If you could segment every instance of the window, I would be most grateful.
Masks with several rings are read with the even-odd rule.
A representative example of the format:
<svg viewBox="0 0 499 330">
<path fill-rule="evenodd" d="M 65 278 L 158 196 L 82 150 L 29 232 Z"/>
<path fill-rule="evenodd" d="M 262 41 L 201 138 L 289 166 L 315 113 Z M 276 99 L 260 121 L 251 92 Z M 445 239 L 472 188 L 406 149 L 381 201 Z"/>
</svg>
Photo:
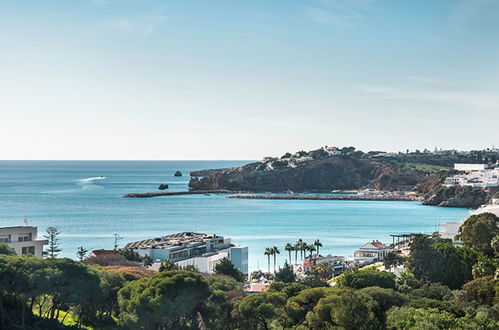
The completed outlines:
<svg viewBox="0 0 499 330">
<path fill-rule="evenodd" d="M 26 236 L 19 236 L 18 238 L 18 242 L 22 242 L 31 241 L 32 239 L 32 234 L 30 233 Z"/>
<path fill-rule="evenodd" d="M 30 246 L 26 247 L 22 247 L 22 254 L 35 254 L 35 247 L 33 246 Z"/>
</svg>

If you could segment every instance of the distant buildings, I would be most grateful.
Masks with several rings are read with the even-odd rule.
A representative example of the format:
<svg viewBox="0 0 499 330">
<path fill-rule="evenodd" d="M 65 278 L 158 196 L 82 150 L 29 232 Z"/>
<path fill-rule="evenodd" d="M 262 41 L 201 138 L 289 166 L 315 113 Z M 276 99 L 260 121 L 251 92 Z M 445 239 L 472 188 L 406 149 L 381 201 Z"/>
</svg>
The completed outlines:
<svg viewBox="0 0 499 330">
<path fill-rule="evenodd" d="M 459 174 L 449 177 L 445 179 L 444 186 L 467 186 L 484 188 L 485 187 L 494 187 L 499 186 L 499 168 L 495 168 L 494 169 L 495 165 L 480 164 L 455 164 L 454 168 L 457 170 L 467 172 L 464 174 Z"/>
<path fill-rule="evenodd" d="M 364 263 L 369 262 L 373 262 L 382 261 L 388 252 L 393 250 L 382 243 L 376 240 L 377 241 L 373 241 L 365 244 L 358 249 L 354 253 L 354 260 L 357 262 L 362 262 Z"/>
<path fill-rule="evenodd" d="M 48 240 L 41 240 L 37 239 L 37 227 L 25 225 L 26 226 L 0 227 L 0 241 L 5 243 L 14 249 L 17 255 L 22 255 L 31 254 L 41 258 L 43 254 L 43 246 L 48 244 Z"/>
<path fill-rule="evenodd" d="M 150 239 L 129 243 L 125 247 L 125 249 L 130 249 L 136 252 L 142 257 L 146 255 L 150 256 L 154 262 L 160 262 L 166 259 L 170 259 L 179 267 L 184 268 L 189 265 L 193 265 L 197 267 L 200 272 L 213 273 L 216 265 L 222 258 L 227 257 L 232 261 L 235 267 L 245 274 L 248 274 L 248 247 L 232 244 L 231 239 L 216 235 L 209 235 L 202 233 L 186 232 Z"/>
</svg>

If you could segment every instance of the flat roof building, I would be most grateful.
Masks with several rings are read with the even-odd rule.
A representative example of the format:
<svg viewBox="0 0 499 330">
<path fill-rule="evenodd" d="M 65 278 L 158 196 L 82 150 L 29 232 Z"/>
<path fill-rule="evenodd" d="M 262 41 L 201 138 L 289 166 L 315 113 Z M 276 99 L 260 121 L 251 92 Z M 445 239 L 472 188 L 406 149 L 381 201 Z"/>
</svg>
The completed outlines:
<svg viewBox="0 0 499 330">
<path fill-rule="evenodd" d="M 43 254 L 43 246 L 48 244 L 48 240 L 41 240 L 37 239 L 37 227 L 27 225 L 24 226 L 0 227 L 0 241 L 5 243 L 9 246 L 14 249 L 17 255 L 22 255 L 31 254 L 41 258 Z"/>
<path fill-rule="evenodd" d="M 134 242 L 126 244 L 125 249 L 130 249 L 136 251 L 142 258 L 146 255 L 150 256 L 154 262 L 159 263 L 168 258 L 183 269 L 190 264 L 196 266 L 200 272 L 213 273 L 215 266 L 222 258 L 227 257 L 232 261 L 235 267 L 245 274 L 248 274 L 248 247 L 236 245 L 232 244 L 231 239 L 216 235 L 209 235 L 204 233 L 188 232 L 184 232 L 175 234 Z"/>
</svg>

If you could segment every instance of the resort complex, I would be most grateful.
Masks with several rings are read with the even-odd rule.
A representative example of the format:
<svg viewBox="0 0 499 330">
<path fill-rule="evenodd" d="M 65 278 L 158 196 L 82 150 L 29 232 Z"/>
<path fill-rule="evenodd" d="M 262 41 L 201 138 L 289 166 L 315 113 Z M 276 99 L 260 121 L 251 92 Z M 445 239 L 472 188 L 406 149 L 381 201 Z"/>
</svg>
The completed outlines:
<svg viewBox="0 0 499 330">
<path fill-rule="evenodd" d="M 208 235 L 203 233 L 187 232 L 174 234 L 140 241 L 133 242 L 126 244 L 125 249 L 131 250 L 137 252 L 141 257 L 150 256 L 154 263 L 160 263 L 166 259 L 169 259 L 181 268 L 191 265 L 197 267 L 201 272 L 208 273 L 213 273 L 215 266 L 221 259 L 226 258 L 230 259 L 236 268 L 237 268 L 244 274 L 248 274 L 248 247 L 232 244 L 231 239 L 216 235 Z"/>
</svg>

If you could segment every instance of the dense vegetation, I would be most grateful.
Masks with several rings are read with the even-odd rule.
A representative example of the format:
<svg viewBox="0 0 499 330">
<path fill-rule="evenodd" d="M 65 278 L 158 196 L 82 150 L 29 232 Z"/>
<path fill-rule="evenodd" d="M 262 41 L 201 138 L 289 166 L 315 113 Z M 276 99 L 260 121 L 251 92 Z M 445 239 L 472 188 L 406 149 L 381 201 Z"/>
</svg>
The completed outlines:
<svg viewBox="0 0 499 330">
<path fill-rule="evenodd" d="M 491 214 L 483 214 L 467 219 L 459 234 L 465 245 L 460 248 L 438 237 L 416 236 L 410 246 L 409 258 L 391 255 L 385 261 L 386 269 L 404 263 L 406 269 L 399 276 L 371 267 L 363 269 L 350 269 L 331 281 L 336 285 L 330 286 L 325 281 L 331 273 L 321 279 L 321 263 L 305 277 L 296 278 L 287 264 L 274 274 L 255 274 L 276 278 L 265 293 L 245 294 L 242 290 L 242 278 L 227 258 L 216 270 L 216 275 L 201 274 L 195 270 L 179 270 L 171 263 L 165 262 L 160 272 L 129 277 L 112 266 L 89 265 L 68 259 L 49 258 L 42 259 L 31 256 L 16 256 L 10 248 L 0 242 L 0 329 L 55 329 L 73 327 L 104 329 L 358 329 L 497 329 L 499 325 L 499 281 L 495 278 L 499 248 L 499 219 Z"/>
</svg>

